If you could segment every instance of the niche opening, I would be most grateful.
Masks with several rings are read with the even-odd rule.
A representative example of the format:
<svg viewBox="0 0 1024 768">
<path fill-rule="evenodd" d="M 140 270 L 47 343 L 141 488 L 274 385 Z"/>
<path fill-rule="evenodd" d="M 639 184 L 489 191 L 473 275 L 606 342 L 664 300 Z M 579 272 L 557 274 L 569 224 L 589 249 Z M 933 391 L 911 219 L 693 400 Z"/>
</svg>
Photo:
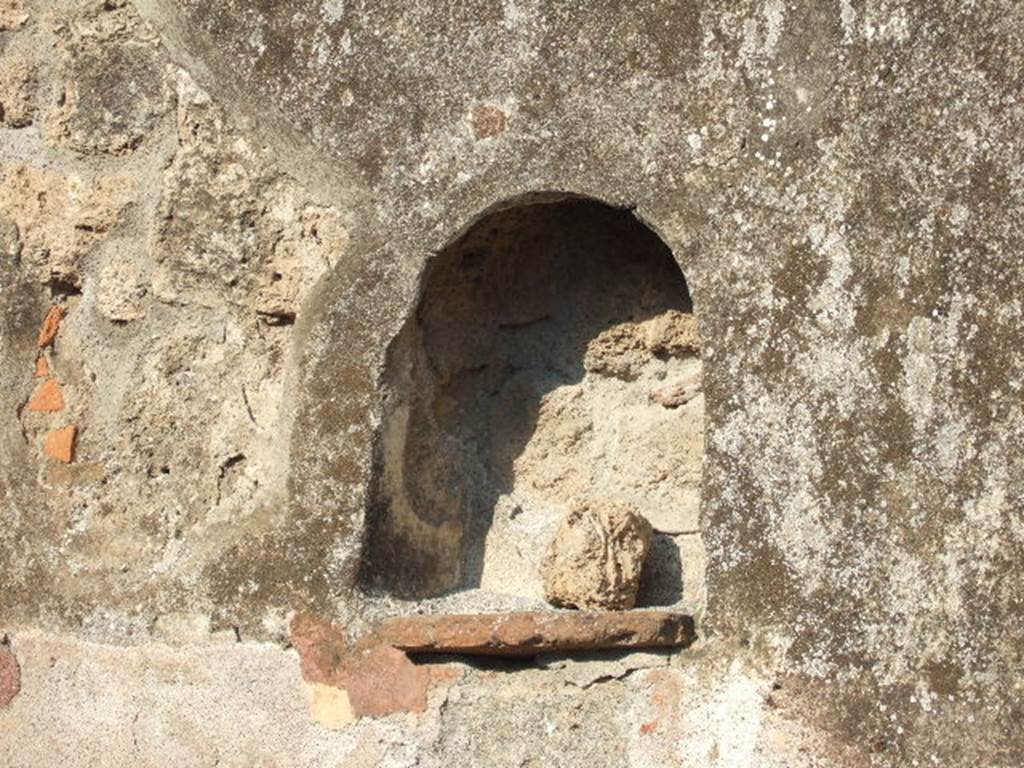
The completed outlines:
<svg viewBox="0 0 1024 768">
<path fill-rule="evenodd" d="M 362 583 L 406 597 L 431 597 L 458 590 L 475 590 L 532 601 L 543 599 L 540 563 L 560 521 L 574 496 L 627 501 L 648 517 L 656 531 L 637 605 L 674 605 L 701 590 L 703 559 L 698 530 L 704 411 L 700 363 L 688 286 L 668 247 L 630 212 L 587 199 L 573 198 L 508 207 L 488 214 L 428 263 L 416 309 L 388 350 L 384 382 L 385 411 L 375 444 L 374 477 L 362 566 Z"/>
</svg>

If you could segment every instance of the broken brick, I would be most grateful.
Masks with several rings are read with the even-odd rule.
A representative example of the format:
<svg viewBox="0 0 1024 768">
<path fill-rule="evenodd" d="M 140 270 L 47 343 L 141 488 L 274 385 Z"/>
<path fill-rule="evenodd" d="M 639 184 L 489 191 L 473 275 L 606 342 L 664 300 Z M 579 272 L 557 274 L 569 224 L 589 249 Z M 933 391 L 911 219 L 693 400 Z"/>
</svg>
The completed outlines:
<svg viewBox="0 0 1024 768">
<path fill-rule="evenodd" d="M 435 666 L 421 666 L 413 663 L 404 652 L 381 642 L 376 634 L 367 635 L 353 648 L 340 628 L 328 621 L 308 613 L 297 613 L 291 621 L 291 643 L 299 654 L 303 678 L 313 685 L 315 695 L 319 692 L 320 702 L 329 712 L 314 713 L 315 719 L 341 723 L 346 719 L 343 712 L 347 706 L 355 716 L 381 716 L 398 712 L 425 712 L 428 693 L 433 684 L 450 683 L 459 677 L 459 672 Z"/>
<path fill-rule="evenodd" d="M 35 375 L 36 378 L 46 378 L 50 373 L 50 369 L 48 361 L 44 356 L 40 355 L 36 360 Z"/>
<path fill-rule="evenodd" d="M 38 347 L 44 348 L 51 344 L 56 337 L 65 314 L 65 308 L 59 305 L 52 305 L 45 318 L 38 339 Z"/>
<path fill-rule="evenodd" d="M 326 620 L 309 613 L 298 612 L 291 621 L 291 643 L 299 655 L 302 675 L 307 682 L 338 687 L 343 687 L 343 666 L 350 652 L 348 641 L 342 629 Z"/>
<path fill-rule="evenodd" d="M 0 644 L 0 709 L 7 707 L 21 690 L 21 673 L 19 664 L 13 652 L 7 644 Z"/>
<path fill-rule="evenodd" d="M 31 412 L 58 412 L 64 409 L 65 405 L 61 387 L 57 379 L 51 378 L 42 383 L 30 400 L 26 409 Z"/>
<path fill-rule="evenodd" d="M 427 667 L 413 664 L 403 651 L 385 645 L 376 645 L 353 654 L 345 667 L 345 686 L 354 712 L 360 716 L 382 716 L 398 712 L 423 712 L 426 708 L 428 690 L 432 681 L 432 675 Z"/>
<path fill-rule="evenodd" d="M 673 740 L 678 740 L 679 716 L 683 700 L 683 684 L 678 670 L 666 668 L 649 669 L 645 676 L 645 682 L 650 685 L 651 695 L 650 704 L 653 717 L 651 721 L 660 732 L 664 732 L 666 737 Z"/>
<path fill-rule="evenodd" d="M 52 458 L 65 463 L 70 463 L 73 459 L 77 428 L 74 424 L 50 432 L 46 439 L 44 446 L 45 453 Z"/>
</svg>

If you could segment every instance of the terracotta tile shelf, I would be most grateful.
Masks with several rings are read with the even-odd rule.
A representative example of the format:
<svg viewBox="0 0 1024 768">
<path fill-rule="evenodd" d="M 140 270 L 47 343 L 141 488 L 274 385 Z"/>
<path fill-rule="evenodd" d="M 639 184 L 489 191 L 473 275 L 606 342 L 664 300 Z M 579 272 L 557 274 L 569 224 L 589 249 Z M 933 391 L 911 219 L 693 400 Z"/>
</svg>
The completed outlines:
<svg viewBox="0 0 1024 768">
<path fill-rule="evenodd" d="M 541 653 L 613 649 L 686 647 L 693 642 L 695 635 L 693 617 L 681 613 L 652 610 L 558 612 L 551 611 L 409 616 L 385 620 L 374 633 L 375 640 L 411 654 L 443 653 L 492 656 L 529 656 Z"/>
</svg>

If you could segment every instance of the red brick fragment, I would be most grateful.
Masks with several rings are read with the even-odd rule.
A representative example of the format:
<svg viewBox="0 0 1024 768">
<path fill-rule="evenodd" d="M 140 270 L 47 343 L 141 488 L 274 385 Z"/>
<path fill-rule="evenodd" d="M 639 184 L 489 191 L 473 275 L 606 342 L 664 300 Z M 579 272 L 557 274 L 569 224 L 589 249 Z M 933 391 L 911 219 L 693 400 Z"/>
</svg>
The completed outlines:
<svg viewBox="0 0 1024 768">
<path fill-rule="evenodd" d="M 27 406 L 29 412 L 58 412 L 64 409 L 65 405 L 61 386 L 58 380 L 51 377 L 42 383 L 31 398 Z"/>
<path fill-rule="evenodd" d="M 57 335 L 61 322 L 65 315 L 65 308 L 59 305 L 52 305 L 46 316 L 39 334 L 38 341 L 38 347 L 44 348 L 51 344 Z"/>
<path fill-rule="evenodd" d="M 53 459 L 69 464 L 74 458 L 74 451 L 77 428 L 74 424 L 50 432 L 46 439 L 44 446 L 44 452 Z"/>
<path fill-rule="evenodd" d="M 309 613 L 299 612 L 293 618 L 291 624 L 291 643 L 298 653 L 303 677 L 307 682 L 344 687 L 343 666 L 350 652 L 348 641 L 342 629 L 326 620 Z"/>
<path fill-rule="evenodd" d="M 432 675 L 427 667 L 413 664 L 403 652 L 385 645 L 377 645 L 357 652 L 349 659 L 345 669 L 345 686 L 354 712 L 360 716 L 382 716 L 398 712 L 420 713 L 426 710 L 427 693 L 432 681 Z"/>
<path fill-rule="evenodd" d="M 21 690 L 21 673 L 19 664 L 13 652 L 8 645 L 0 645 L 0 709 L 7 707 Z"/>
<path fill-rule="evenodd" d="M 428 693 L 432 685 L 452 682 L 459 677 L 460 672 L 436 666 L 416 665 L 401 651 L 380 642 L 375 634 L 366 635 L 354 648 L 350 646 L 342 630 L 330 622 L 308 613 L 297 613 L 291 622 L 291 643 L 299 654 L 303 678 L 310 683 L 331 686 L 345 691 L 354 714 L 358 716 L 381 716 L 398 712 L 425 712 Z"/>
<path fill-rule="evenodd" d="M 49 364 L 45 356 L 41 355 L 36 359 L 35 376 L 37 378 L 46 378 L 50 373 L 50 369 Z"/>
</svg>

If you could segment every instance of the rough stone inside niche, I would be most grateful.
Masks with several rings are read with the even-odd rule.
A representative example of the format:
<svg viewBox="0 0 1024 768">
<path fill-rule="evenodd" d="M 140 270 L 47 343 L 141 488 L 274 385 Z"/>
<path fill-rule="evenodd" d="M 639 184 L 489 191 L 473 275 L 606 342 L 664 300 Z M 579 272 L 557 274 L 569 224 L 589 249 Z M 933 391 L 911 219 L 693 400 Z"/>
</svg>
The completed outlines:
<svg viewBox="0 0 1024 768">
<path fill-rule="evenodd" d="M 656 530 L 637 605 L 675 605 L 696 612 L 703 600 L 703 552 L 697 525 L 704 435 L 701 366 L 687 285 L 667 246 L 629 212 L 593 201 L 573 199 L 520 206 L 489 214 L 433 260 L 426 271 L 418 307 L 388 352 L 385 413 L 377 443 L 376 471 L 364 568 L 365 582 L 405 596 L 430 597 L 457 590 L 533 601 L 543 599 L 540 564 L 561 518 L 574 498 L 628 501 L 648 518 Z"/>
</svg>

